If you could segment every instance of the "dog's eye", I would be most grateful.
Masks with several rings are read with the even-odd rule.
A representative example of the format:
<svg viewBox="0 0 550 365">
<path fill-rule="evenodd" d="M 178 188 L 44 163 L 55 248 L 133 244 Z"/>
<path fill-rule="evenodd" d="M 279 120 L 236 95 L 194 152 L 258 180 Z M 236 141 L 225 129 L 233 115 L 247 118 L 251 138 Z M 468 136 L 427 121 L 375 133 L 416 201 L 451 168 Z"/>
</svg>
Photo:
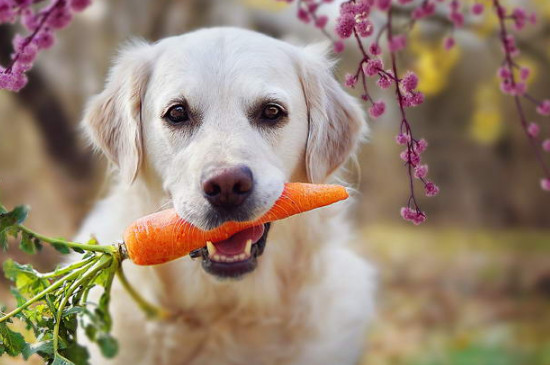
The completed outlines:
<svg viewBox="0 0 550 365">
<path fill-rule="evenodd" d="M 285 115 L 285 113 L 281 107 L 275 104 L 269 104 L 264 107 L 264 108 L 261 115 L 261 119 L 267 122 L 271 122 L 272 123 L 278 120 Z"/>
<path fill-rule="evenodd" d="M 165 118 L 172 124 L 181 124 L 186 122 L 189 121 L 189 117 L 188 113 L 186 109 L 183 105 L 174 105 L 169 109 L 165 115 Z"/>
</svg>

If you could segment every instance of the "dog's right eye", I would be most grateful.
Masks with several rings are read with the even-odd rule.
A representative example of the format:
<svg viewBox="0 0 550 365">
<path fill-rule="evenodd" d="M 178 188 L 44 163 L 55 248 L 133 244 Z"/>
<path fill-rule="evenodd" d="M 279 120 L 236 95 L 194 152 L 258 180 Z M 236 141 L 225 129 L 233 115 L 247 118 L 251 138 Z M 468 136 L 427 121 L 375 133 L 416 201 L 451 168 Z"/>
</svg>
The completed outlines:
<svg viewBox="0 0 550 365">
<path fill-rule="evenodd" d="M 164 117 L 168 122 L 174 125 L 177 125 L 185 123 L 189 121 L 189 116 L 185 106 L 181 105 L 175 105 L 171 107 L 170 107 L 166 113 Z"/>
</svg>

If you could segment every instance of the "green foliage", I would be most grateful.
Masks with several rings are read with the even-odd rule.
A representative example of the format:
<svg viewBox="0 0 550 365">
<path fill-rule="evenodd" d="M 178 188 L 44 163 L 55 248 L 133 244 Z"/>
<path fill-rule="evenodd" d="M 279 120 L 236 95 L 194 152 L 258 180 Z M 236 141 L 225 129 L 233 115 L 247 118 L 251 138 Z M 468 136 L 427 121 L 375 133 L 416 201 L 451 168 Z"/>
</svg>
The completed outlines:
<svg viewBox="0 0 550 365">
<path fill-rule="evenodd" d="M 4 274 L 13 284 L 11 291 L 17 302 L 17 308 L 0 318 L 0 355 L 21 356 L 26 359 L 35 354 L 40 355 L 48 364 L 69 365 L 83 365 L 88 364 L 89 355 L 87 349 L 77 343 L 77 329 L 80 323 L 89 339 L 97 344 L 105 357 L 112 357 L 116 355 L 118 348 L 117 342 L 110 334 L 112 323 L 109 311 L 110 291 L 114 276 L 119 269 L 121 259 L 116 248 L 112 246 L 99 246 L 94 238 L 87 244 L 83 244 L 45 237 L 30 230 L 22 225 L 28 213 L 28 208 L 20 206 L 8 212 L 0 204 L 0 247 L 6 250 L 9 236 L 19 239 L 19 248 L 30 255 L 40 251 L 43 242 L 50 244 L 61 253 L 67 254 L 73 251 L 83 254 L 82 260 L 67 266 L 62 266 L 49 273 L 40 273 L 30 265 L 20 264 L 10 259 L 6 260 L 3 265 Z M 29 342 L 11 325 L 13 317 L 21 321 L 34 337 L 35 341 Z M 93 287 L 99 287 L 103 290 L 97 303 L 91 303 L 87 297 Z"/>
</svg>

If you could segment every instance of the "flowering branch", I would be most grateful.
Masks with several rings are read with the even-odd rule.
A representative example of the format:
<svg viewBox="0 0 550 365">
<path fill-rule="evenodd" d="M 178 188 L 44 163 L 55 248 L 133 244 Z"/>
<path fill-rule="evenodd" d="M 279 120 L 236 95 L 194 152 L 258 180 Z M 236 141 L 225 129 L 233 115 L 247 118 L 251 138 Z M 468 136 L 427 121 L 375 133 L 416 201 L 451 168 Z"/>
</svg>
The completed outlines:
<svg viewBox="0 0 550 365">
<path fill-rule="evenodd" d="M 19 34 L 14 37 L 13 43 L 14 51 L 11 56 L 11 60 L 6 67 L 0 66 L 0 89 L 5 89 L 13 91 L 18 91 L 26 85 L 28 81 L 25 73 L 32 68 L 33 63 L 39 51 L 50 48 L 55 42 L 54 32 L 67 26 L 71 21 L 74 12 L 82 11 L 90 4 L 91 0 L 51 0 L 49 4 L 38 10 L 34 9 L 37 4 L 45 2 L 45 0 L 0 0 L 0 23 L 13 23 L 19 19 L 21 24 L 31 33 L 25 37 Z"/>
<path fill-rule="evenodd" d="M 335 42 L 326 29 L 327 17 L 316 13 L 323 3 L 329 3 L 333 0 L 298 0 L 298 18 L 308 24 L 312 18 L 316 25 L 334 44 L 335 52 L 342 52 L 344 48 L 343 39 L 352 38 L 361 56 L 356 72 L 345 76 L 345 86 L 354 88 L 360 80 L 363 93 L 360 97 L 370 105 L 368 111 L 373 120 L 385 113 L 386 105 L 382 100 L 375 101 L 368 90 L 366 81 L 368 77 L 378 77 L 377 84 L 381 89 L 387 89 L 393 85 L 401 120 L 396 142 L 406 148 L 399 155 L 405 163 L 408 178 L 409 196 L 406 204 L 401 210 L 401 217 L 415 224 L 420 224 L 426 220 L 426 214 L 419 206 L 415 193 L 414 179 L 418 179 L 424 186 L 426 196 L 436 196 L 440 189 L 432 182 L 427 179 L 428 164 L 421 164 L 421 155 L 428 145 L 425 139 L 416 139 L 413 135 L 412 125 L 406 114 L 406 108 L 417 106 L 423 103 L 424 95 L 416 89 L 419 81 L 417 76 L 409 70 L 401 78 L 398 70 L 397 53 L 406 47 L 407 41 L 405 34 L 396 34 L 396 29 L 392 22 L 396 14 L 410 18 L 406 27 L 409 31 L 418 21 L 435 15 L 440 16 L 442 12 L 436 12 L 436 6 L 447 6 L 447 17 L 451 27 L 450 34 L 444 38 L 443 46 L 447 51 L 455 46 L 454 31 L 464 26 L 466 12 L 479 17 L 484 11 L 484 5 L 476 1 L 471 7 L 465 7 L 460 0 L 349 0 L 342 3 L 334 31 L 338 38 Z M 536 157 L 546 176 L 541 181 L 541 185 L 544 190 L 550 190 L 550 170 L 544 161 L 541 150 L 550 151 L 550 139 L 543 140 L 542 145 L 538 145 L 539 126 L 534 123 L 527 123 L 520 96 L 535 104 L 539 114 L 550 115 L 550 100 L 539 101 L 525 92 L 529 69 L 521 68 L 513 61 L 513 57 L 519 53 L 512 37 L 507 31 L 505 21 L 512 20 L 519 31 L 529 22 L 535 23 L 535 15 L 528 15 L 522 8 L 515 8 L 509 15 L 499 0 L 492 0 L 499 20 L 501 41 L 505 52 L 504 66 L 500 69 L 499 74 L 503 80 L 501 88 L 505 93 L 513 95 L 521 124 L 535 152 Z M 373 10 L 386 13 L 386 23 L 380 26 L 367 51 L 363 43 L 365 39 L 374 34 L 375 27 L 369 16 Z M 385 31 L 387 35 L 387 47 L 392 67 L 388 70 L 384 70 L 381 55 L 380 39 Z M 518 71 L 521 82 L 516 81 L 513 71 Z M 395 5 L 406 6 L 403 9 Z M 294 0 L 283 0 L 290 3 Z"/>
<path fill-rule="evenodd" d="M 550 169 L 544 159 L 542 154 L 542 150 L 550 151 L 550 139 L 545 140 L 539 145 L 540 126 L 534 122 L 528 123 L 520 97 L 523 97 L 537 105 L 536 111 L 542 115 L 550 116 L 550 100 L 545 100 L 540 102 L 533 97 L 526 93 L 526 81 L 530 74 L 530 70 L 526 67 L 520 67 L 513 59 L 519 55 L 519 50 L 516 45 L 514 37 L 509 33 L 506 25 L 506 21 L 513 21 L 516 29 L 521 30 L 529 19 L 533 24 L 536 20 L 534 15 L 528 16 L 523 8 L 515 8 L 511 14 L 508 14 L 507 9 L 501 5 L 501 0 L 493 0 L 493 7 L 499 21 L 499 36 L 504 54 L 504 59 L 503 66 L 499 69 L 498 74 L 501 79 L 501 91 L 505 94 L 513 96 L 520 123 L 533 150 L 544 175 L 540 183 L 543 190 L 550 191 Z M 516 73 L 519 74 L 519 82 L 516 77 Z"/>
</svg>

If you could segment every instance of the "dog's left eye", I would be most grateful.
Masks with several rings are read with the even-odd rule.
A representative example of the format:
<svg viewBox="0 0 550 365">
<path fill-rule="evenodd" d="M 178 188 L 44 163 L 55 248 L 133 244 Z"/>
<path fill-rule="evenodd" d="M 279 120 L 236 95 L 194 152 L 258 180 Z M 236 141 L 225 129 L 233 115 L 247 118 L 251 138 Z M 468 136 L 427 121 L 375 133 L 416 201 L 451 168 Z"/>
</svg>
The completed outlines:
<svg viewBox="0 0 550 365">
<path fill-rule="evenodd" d="M 274 104 L 267 104 L 264 108 L 261 115 L 261 119 L 268 122 L 274 122 L 276 121 L 285 115 L 285 113 L 283 109 L 278 105 Z"/>
<path fill-rule="evenodd" d="M 181 124 L 186 122 L 189 120 L 189 116 L 185 106 L 181 105 L 174 105 L 167 111 L 164 117 L 172 124 Z"/>
</svg>

